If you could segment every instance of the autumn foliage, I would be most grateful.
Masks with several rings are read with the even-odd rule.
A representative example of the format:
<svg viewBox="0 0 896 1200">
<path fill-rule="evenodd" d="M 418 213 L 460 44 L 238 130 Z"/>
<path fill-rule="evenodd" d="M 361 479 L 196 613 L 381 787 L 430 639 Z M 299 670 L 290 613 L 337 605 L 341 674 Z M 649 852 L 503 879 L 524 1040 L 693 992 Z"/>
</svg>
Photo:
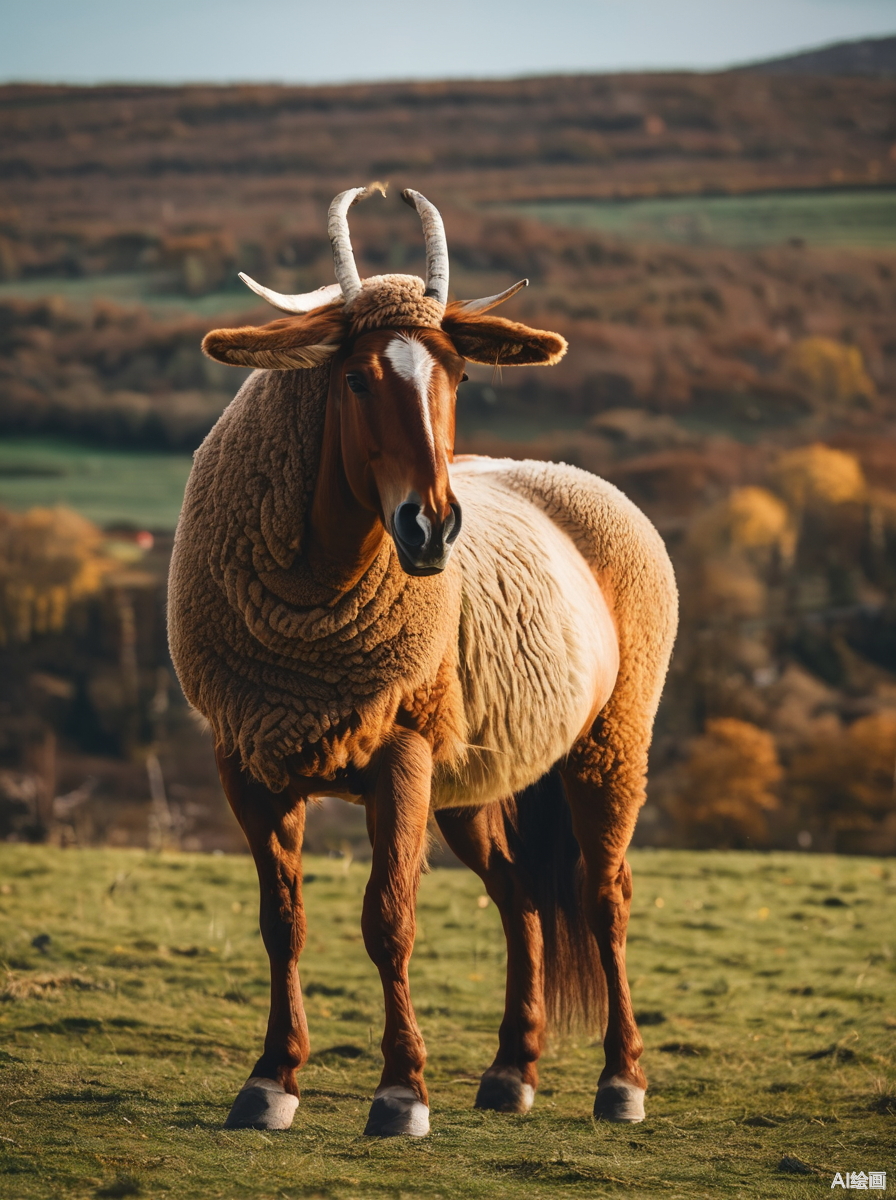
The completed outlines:
<svg viewBox="0 0 896 1200">
<path fill-rule="evenodd" d="M 62 631 L 73 604 L 98 592 L 105 576 L 114 564 L 102 552 L 102 533 L 95 525 L 69 509 L 60 507 L 51 509 L 36 508 L 20 515 L 0 508 L 0 643 L 25 642 L 38 635 Z"/>
<path fill-rule="evenodd" d="M 833 733 L 826 731 L 818 735 L 795 757 L 791 769 L 791 796 L 804 816 L 806 824 L 843 830 L 871 831 L 884 827 L 891 829 L 896 821 L 896 710 L 889 709 L 861 718 L 850 725 Z"/>
<path fill-rule="evenodd" d="M 772 734 L 750 723 L 732 718 L 718 718 L 707 721 L 703 735 L 693 740 L 686 759 L 678 773 L 678 787 L 669 805 L 669 810 L 685 843 L 695 848 L 746 848 L 766 845 L 770 837 L 766 815 L 780 806 L 774 791 L 783 774 Z"/>
</svg>

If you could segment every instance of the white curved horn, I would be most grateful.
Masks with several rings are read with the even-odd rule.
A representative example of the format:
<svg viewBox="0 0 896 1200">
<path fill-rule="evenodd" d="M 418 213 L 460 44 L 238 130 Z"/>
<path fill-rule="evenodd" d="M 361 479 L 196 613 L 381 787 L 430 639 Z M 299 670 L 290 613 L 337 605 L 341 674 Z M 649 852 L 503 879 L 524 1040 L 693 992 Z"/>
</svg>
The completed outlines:
<svg viewBox="0 0 896 1200">
<path fill-rule="evenodd" d="M 523 279 L 502 292 L 488 297 L 463 302 L 457 305 L 454 311 L 470 314 L 484 313 L 509 299 L 529 284 L 529 279 Z"/>
<path fill-rule="evenodd" d="M 324 286 L 311 293 L 291 295 L 282 294 L 262 286 L 246 274 L 241 272 L 238 277 L 254 292 L 280 311 L 298 315 L 307 313 L 341 298 L 342 292 L 339 283 Z"/>
<path fill-rule="evenodd" d="M 420 193 L 409 188 L 402 191 L 402 199 L 416 210 L 421 219 L 424 234 L 426 251 L 426 295 L 435 298 L 444 306 L 448 302 L 449 265 L 447 241 L 441 216 L 437 208 Z"/>
<path fill-rule="evenodd" d="M 327 230 L 333 253 L 335 274 L 340 286 L 347 306 L 348 306 L 361 290 L 361 279 L 355 264 L 348 226 L 347 213 L 350 207 L 369 194 L 370 189 L 362 186 L 344 191 L 335 197 L 329 206 Z"/>
</svg>

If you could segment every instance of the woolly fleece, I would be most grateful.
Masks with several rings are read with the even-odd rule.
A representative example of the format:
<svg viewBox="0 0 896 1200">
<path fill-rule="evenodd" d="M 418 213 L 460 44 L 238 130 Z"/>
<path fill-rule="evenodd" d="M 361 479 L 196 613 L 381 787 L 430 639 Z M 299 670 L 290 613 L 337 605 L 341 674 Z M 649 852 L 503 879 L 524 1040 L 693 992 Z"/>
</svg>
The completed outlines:
<svg viewBox="0 0 896 1200">
<path fill-rule="evenodd" d="M 291 773 L 332 779 L 341 768 L 365 766 L 401 710 L 433 745 L 435 807 L 496 800 L 533 782 L 572 748 L 593 699 L 585 693 L 595 682 L 582 641 L 582 596 L 596 598 L 595 626 L 607 627 L 598 609 L 606 595 L 618 634 L 619 673 L 642 726 L 652 724 L 670 655 L 677 614 L 674 578 L 662 541 L 642 513 L 611 485 L 571 466 L 474 458 L 454 465 L 451 479 L 464 510 L 465 527 L 445 572 L 425 579 L 404 575 L 390 538 L 356 590 L 342 596 L 310 572 L 300 550 L 320 457 L 329 367 L 302 371 L 258 372 L 248 380 L 197 453 L 175 541 L 170 580 L 169 623 L 172 658 L 188 700 L 209 720 L 217 743 L 275 791 L 284 788 Z M 601 591 L 584 582 L 572 605 L 556 577 L 557 555 L 567 564 L 580 552 Z M 616 647 L 604 639 L 604 652 L 613 655 Z"/>
</svg>

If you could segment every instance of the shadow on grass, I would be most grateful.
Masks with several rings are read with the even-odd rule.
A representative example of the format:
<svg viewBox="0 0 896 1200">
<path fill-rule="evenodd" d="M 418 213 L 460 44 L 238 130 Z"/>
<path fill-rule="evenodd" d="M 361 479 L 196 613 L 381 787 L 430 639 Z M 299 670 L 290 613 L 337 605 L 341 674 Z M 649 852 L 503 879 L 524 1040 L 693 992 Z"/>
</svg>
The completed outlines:
<svg viewBox="0 0 896 1200">
<path fill-rule="evenodd" d="M 105 1023 L 102 1019 L 78 1017 L 60 1018 L 53 1022 L 39 1022 L 23 1026 L 24 1030 L 30 1032 L 38 1032 L 55 1034 L 78 1033 L 84 1033 L 103 1029 Z"/>
<path fill-rule="evenodd" d="M 326 1064 L 334 1060 L 356 1060 L 365 1056 L 367 1052 L 363 1047 L 349 1043 L 344 1043 L 321 1049 L 309 1055 L 309 1063 L 321 1063 Z"/>
<path fill-rule="evenodd" d="M 121 1198 L 141 1195 L 143 1190 L 139 1182 L 131 1176 L 123 1174 L 110 1183 L 99 1188 L 94 1194 L 98 1197 Z"/>
<path fill-rule="evenodd" d="M 102 1092 L 89 1088 L 77 1092 L 73 1091 L 67 1092 L 51 1093 L 36 1099 L 57 1104 L 97 1104 L 116 1105 L 126 1102 L 129 1098 L 128 1094 L 120 1091 L 112 1092 Z M 136 1094 L 131 1092 L 131 1096 Z"/>
</svg>

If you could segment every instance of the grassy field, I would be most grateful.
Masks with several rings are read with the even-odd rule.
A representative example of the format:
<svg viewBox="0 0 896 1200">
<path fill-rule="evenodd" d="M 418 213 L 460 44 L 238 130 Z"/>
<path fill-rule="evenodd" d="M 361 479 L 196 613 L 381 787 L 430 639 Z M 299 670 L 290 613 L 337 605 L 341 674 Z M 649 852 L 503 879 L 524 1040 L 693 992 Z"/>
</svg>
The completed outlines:
<svg viewBox="0 0 896 1200">
<path fill-rule="evenodd" d="M 183 452 L 111 448 L 55 437 L 6 437 L 0 442 L 0 506 L 20 512 L 34 506 L 66 505 L 103 527 L 122 525 L 159 531 L 174 531 L 177 521 L 187 480 L 192 466 L 192 455 Z M 519 416 L 479 409 L 458 414 L 458 435 L 465 438 L 480 434 L 517 441 L 529 441 L 556 429 L 577 430 L 583 425 L 583 418 L 552 414 Z"/>
<path fill-rule="evenodd" d="M 85 275 L 76 277 L 44 276 L 0 282 L 0 301 L 6 299 L 38 301 L 50 296 L 59 297 L 71 303 L 89 305 L 98 300 L 126 306 L 138 305 L 158 319 L 169 319 L 184 314 L 213 318 L 220 314 L 244 311 L 252 306 L 252 296 L 234 274 L 232 285 L 228 288 L 197 296 L 176 292 L 167 292 L 156 286 L 152 274 L 134 272 L 126 274 Z"/>
<path fill-rule="evenodd" d="M 804 192 L 731 196 L 696 196 L 618 201 L 550 201 L 517 205 L 513 210 L 542 220 L 642 241 L 745 247 L 770 245 L 797 238 L 812 245 L 886 247 L 896 246 L 896 194 L 892 190 L 834 191 Z"/>
<path fill-rule="evenodd" d="M 113 449 L 57 439 L 6 437 L 0 447 L 0 505 L 19 511 L 35 506 L 66 505 L 102 526 L 123 524 L 155 530 L 174 530 L 193 458 L 189 454 Z"/>
<path fill-rule="evenodd" d="M 420 930 L 412 968 L 417 1008 L 428 1044 L 433 1133 L 427 1139 L 372 1142 L 360 1135 L 380 1065 L 381 997 L 358 930 L 366 867 L 325 858 L 306 862 L 309 940 L 302 967 L 313 1046 L 294 1127 L 281 1135 L 221 1129 L 229 1104 L 258 1053 L 266 1018 L 267 968 L 256 926 L 254 870 L 249 859 L 100 850 L 68 851 L 4 844 L 0 846 L 0 1164 L 0 1195 L 18 1200 L 104 1196 L 326 1198 L 413 1197 L 808 1197 L 827 1195 L 835 1171 L 885 1170 L 896 1180 L 896 865 L 861 858 L 637 851 L 629 969 L 646 1045 L 648 1120 L 640 1126 L 594 1126 L 589 1118 L 600 1053 L 588 1037 L 554 1038 L 543 1062 L 541 1090 L 527 1118 L 478 1113 L 471 1108 L 478 1074 L 490 1061 L 503 1002 L 503 942 L 494 905 L 480 906 L 480 882 L 466 872 L 439 869 L 424 879 L 419 906 Z"/>
</svg>

